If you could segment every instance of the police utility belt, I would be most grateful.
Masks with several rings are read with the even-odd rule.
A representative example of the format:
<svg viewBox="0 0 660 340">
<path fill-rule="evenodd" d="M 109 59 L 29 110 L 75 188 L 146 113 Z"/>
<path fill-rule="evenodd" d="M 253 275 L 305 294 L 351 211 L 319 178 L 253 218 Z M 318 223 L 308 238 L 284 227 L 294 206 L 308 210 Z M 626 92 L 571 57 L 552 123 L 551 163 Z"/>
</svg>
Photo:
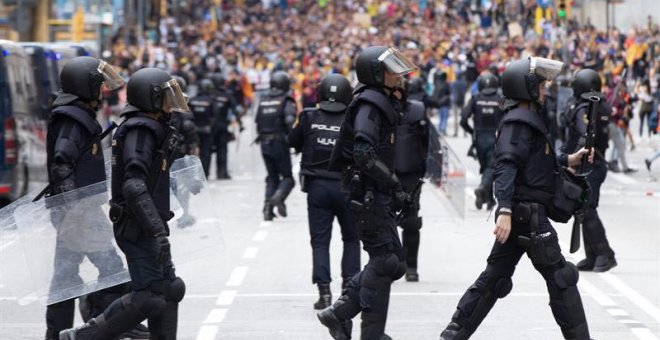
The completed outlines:
<svg viewBox="0 0 660 340">
<path fill-rule="evenodd" d="M 360 171 L 349 166 L 342 173 L 342 187 L 350 193 L 350 206 L 354 213 L 359 235 L 364 238 L 376 237 L 382 230 L 385 218 L 390 209 L 389 205 L 376 205 L 376 191 L 388 193 L 389 189 L 378 188 L 373 181 L 363 177 Z"/>
<path fill-rule="evenodd" d="M 519 235 L 517 241 L 519 246 L 525 248 L 530 259 L 535 265 L 544 267 L 552 265 L 563 260 L 561 253 L 551 232 L 540 233 L 539 224 L 540 215 L 546 215 L 550 212 L 542 204 L 531 202 L 519 202 L 514 204 L 512 216 L 514 223 L 530 226 L 530 231 L 529 235 Z"/>
<path fill-rule="evenodd" d="M 134 242 L 138 240 L 144 233 L 143 229 L 139 226 L 127 208 L 111 201 L 110 204 L 109 219 L 113 222 L 114 226 L 115 235 Z M 170 220 L 174 217 L 174 213 L 170 211 L 164 214 L 159 211 L 160 216 L 164 222 L 166 234 L 169 235 L 170 233 L 169 227 L 166 221 Z"/>
</svg>

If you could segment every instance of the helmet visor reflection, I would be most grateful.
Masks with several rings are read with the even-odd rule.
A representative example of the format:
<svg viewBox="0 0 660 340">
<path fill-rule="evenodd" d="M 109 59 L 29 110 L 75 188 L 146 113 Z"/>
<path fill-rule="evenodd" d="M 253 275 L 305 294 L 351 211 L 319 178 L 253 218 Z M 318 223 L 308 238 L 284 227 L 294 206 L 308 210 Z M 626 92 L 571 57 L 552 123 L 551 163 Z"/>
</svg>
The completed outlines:
<svg viewBox="0 0 660 340">
<path fill-rule="evenodd" d="M 174 78 L 163 85 L 165 97 L 164 99 L 171 111 L 186 112 L 191 112 L 187 104 L 188 99 L 181 89 L 178 82 Z"/>
<path fill-rule="evenodd" d="M 379 56 L 378 61 L 382 62 L 390 72 L 402 76 L 410 73 L 414 71 L 417 67 L 397 50 L 393 48 L 389 48 Z"/>
<path fill-rule="evenodd" d="M 547 81 L 552 81 L 558 76 L 561 71 L 563 66 L 563 62 L 555 60 L 543 58 L 530 57 L 530 73 L 535 74 L 540 77 Z"/>
<path fill-rule="evenodd" d="M 103 60 L 101 60 L 97 69 L 97 71 L 103 75 L 104 79 L 104 83 L 107 88 L 111 90 L 117 89 L 124 85 L 124 80 L 114 68 Z"/>
</svg>

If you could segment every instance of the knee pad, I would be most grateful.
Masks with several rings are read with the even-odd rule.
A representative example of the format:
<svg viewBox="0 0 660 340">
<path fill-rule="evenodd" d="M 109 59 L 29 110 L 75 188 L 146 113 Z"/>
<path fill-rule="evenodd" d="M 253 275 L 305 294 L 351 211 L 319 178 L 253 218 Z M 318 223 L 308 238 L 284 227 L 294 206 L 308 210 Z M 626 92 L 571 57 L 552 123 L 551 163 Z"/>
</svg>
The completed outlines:
<svg viewBox="0 0 660 340">
<path fill-rule="evenodd" d="M 397 268 L 394 274 L 393 279 L 395 281 L 399 279 L 404 276 L 406 272 L 407 266 L 405 261 L 399 261 Z"/>
<path fill-rule="evenodd" d="M 493 287 L 492 291 L 497 298 L 503 298 L 505 297 L 511 292 L 512 288 L 512 281 L 510 277 L 501 277 L 497 279 L 492 287 Z"/>
<path fill-rule="evenodd" d="M 164 295 L 147 290 L 143 290 L 141 291 L 133 292 L 123 296 L 121 300 L 123 307 L 127 310 L 135 310 L 146 316 L 148 318 L 156 316 L 164 310 L 166 306 L 166 301 Z"/>
<path fill-rule="evenodd" d="M 169 301 L 178 302 L 182 301 L 185 294 L 186 287 L 184 281 L 179 277 L 177 277 L 167 283 L 166 283 L 164 292 L 165 300 Z"/>
<path fill-rule="evenodd" d="M 566 262 L 563 267 L 560 268 L 554 272 L 554 278 L 557 285 L 559 289 L 565 289 L 571 286 L 575 286 L 579 279 L 579 272 L 577 268 L 574 264 L 570 262 Z"/>
</svg>

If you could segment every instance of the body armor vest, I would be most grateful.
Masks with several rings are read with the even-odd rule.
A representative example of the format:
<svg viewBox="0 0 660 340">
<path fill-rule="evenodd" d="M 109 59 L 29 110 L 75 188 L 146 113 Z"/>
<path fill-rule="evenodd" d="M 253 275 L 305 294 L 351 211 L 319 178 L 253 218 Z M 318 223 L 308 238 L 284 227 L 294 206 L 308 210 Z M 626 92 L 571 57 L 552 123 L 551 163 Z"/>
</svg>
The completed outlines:
<svg viewBox="0 0 660 340">
<path fill-rule="evenodd" d="M 194 121 L 197 127 L 199 133 L 210 133 L 214 122 L 213 101 L 209 96 L 197 96 L 190 100 L 188 104 L 192 112 L 194 117 Z"/>
<path fill-rule="evenodd" d="M 172 135 L 172 131 L 168 131 L 168 127 L 160 122 L 139 113 L 130 115 L 118 128 L 113 137 L 112 156 L 112 180 L 111 184 L 112 198 L 112 202 L 125 208 L 125 202 L 123 196 L 123 188 L 125 173 L 125 164 L 123 159 L 124 151 L 124 141 L 129 130 L 135 128 L 140 127 L 149 129 L 155 137 L 155 145 L 157 149 L 152 153 L 152 166 L 145 181 L 147 185 L 147 190 L 151 195 L 154 203 L 161 217 L 165 222 L 171 218 L 169 194 L 170 184 L 169 169 L 171 165 L 168 161 L 172 152 L 169 140 Z"/>
<path fill-rule="evenodd" d="M 60 132 L 54 130 L 58 120 L 66 117 L 74 120 L 84 127 L 82 130 L 82 140 L 78 141 L 78 145 L 89 150 L 80 150 L 81 153 L 74 165 L 73 176 L 75 176 L 75 185 L 79 188 L 106 180 L 104 159 L 103 152 L 100 141 L 96 141 L 97 137 L 101 134 L 102 130 L 100 125 L 96 120 L 92 113 L 77 106 L 71 105 L 59 106 L 53 109 L 49 123 L 47 141 L 47 166 L 49 170 L 52 166 L 56 139 Z M 50 172 L 48 170 L 49 181 L 52 183 Z"/>
<path fill-rule="evenodd" d="M 268 94 L 261 98 L 255 120 L 257 125 L 257 132 L 260 134 L 283 134 L 287 132 L 287 127 L 285 121 L 284 106 L 287 100 L 293 100 L 287 94 L 283 94 L 275 96 Z"/>
<path fill-rule="evenodd" d="M 396 135 L 394 171 L 398 174 L 425 173 L 428 150 L 428 123 L 426 119 L 424 106 L 421 102 L 415 101 L 409 101 L 400 124 L 397 126 Z"/>
<path fill-rule="evenodd" d="M 230 95 L 223 91 L 219 91 L 214 97 L 215 104 L 216 108 L 216 130 L 223 132 L 227 132 L 226 131 L 228 124 L 228 117 L 230 106 Z"/>
<path fill-rule="evenodd" d="M 494 133 L 498 127 L 503 115 L 499 107 L 502 97 L 496 93 L 489 95 L 479 93 L 475 99 L 474 125 L 474 129 L 476 133 L 483 132 Z"/>
<path fill-rule="evenodd" d="M 315 109 L 304 110 L 306 126 L 304 126 L 304 139 L 301 162 L 301 175 L 337 179 L 341 178 L 339 172 L 329 171 L 328 166 L 331 154 L 339 134 L 340 127 L 344 117 L 344 113 L 330 113 Z"/>
</svg>

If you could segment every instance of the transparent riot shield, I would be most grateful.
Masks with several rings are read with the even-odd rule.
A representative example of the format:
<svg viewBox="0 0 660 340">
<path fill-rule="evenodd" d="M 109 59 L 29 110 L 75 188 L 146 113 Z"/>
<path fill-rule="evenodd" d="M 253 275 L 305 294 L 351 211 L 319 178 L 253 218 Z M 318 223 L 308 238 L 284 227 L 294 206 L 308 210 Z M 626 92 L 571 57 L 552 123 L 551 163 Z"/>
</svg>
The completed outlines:
<svg viewBox="0 0 660 340">
<path fill-rule="evenodd" d="M 435 129 L 430 128 L 429 153 L 427 160 L 427 169 L 426 178 L 441 191 L 443 195 L 461 218 L 465 218 L 466 182 L 466 168 L 458 156 L 444 139 L 439 135 Z"/>
<path fill-rule="evenodd" d="M 18 300 L 27 303 L 38 299 L 42 303 L 51 304 L 117 285 L 130 280 L 124 256 L 115 243 L 112 225 L 108 218 L 109 204 L 109 180 L 46 198 L 36 202 L 30 202 L 36 193 L 25 197 L 0 211 L 0 230 L 10 230 L 1 234 L 13 242 L 0 253 L 0 275 L 12 278 L 4 283 Z M 187 157 L 174 162 L 171 168 L 171 186 L 170 201 L 175 217 L 167 223 L 171 230 L 170 241 L 172 245 L 173 260 L 176 265 L 182 265 L 189 261 L 216 252 L 223 245 L 217 217 L 211 201 L 200 161 L 195 157 Z"/>
<path fill-rule="evenodd" d="M 170 184 L 171 192 L 170 201 L 171 209 L 176 215 L 169 222 L 173 262 L 178 267 L 190 261 L 196 260 L 205 256 L 217 256 L 218 252 L 224 245 L 217 212 L 218 202 L 212 199 L 210 191 L 206 181 L 206 177 L 199 158 L 195 156 L 186 156 L 175 161 L 170 170 Z"/>
</svg>

